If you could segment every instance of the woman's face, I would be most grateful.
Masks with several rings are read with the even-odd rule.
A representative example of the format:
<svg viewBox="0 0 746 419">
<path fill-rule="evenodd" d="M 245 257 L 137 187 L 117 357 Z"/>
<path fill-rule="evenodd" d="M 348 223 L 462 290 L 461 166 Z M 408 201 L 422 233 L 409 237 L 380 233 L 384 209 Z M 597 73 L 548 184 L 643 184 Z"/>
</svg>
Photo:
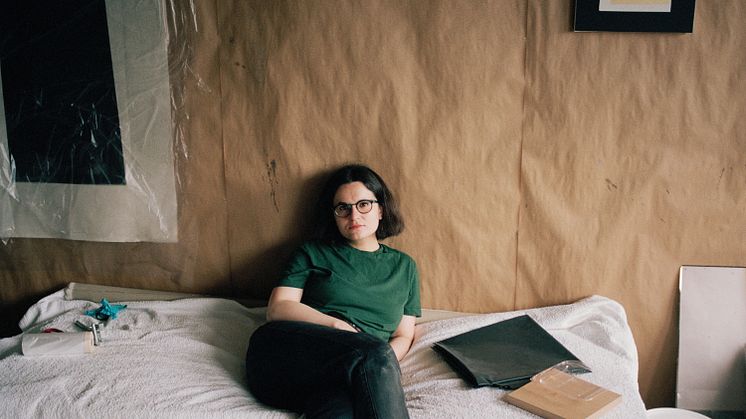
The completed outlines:
<svg viewBox="0 0 746 419">
<path fill-rule="evenodd" d="M 334 207 L 340 204 L 352 204 L 350 212 L 346 217 L 339 217 L 335 215 L 336 224 L 340 233 L 348 242 L 352 246 L 360 250 L 369 251 L 374 251 L 378 249 L 379 245 L 375 234 L 379 226 L 379 222 L 383 216 L 383 210 L 380 205 L 376 203 L 372 204 L 370 212 L 364 214 L 359 212 L 355 204 L 362 200 L 368 200 L 375 201 L 376 197 L 374 193 L 367 188 L 362 182 L 351 182 L 340 186 L 336 191 L 333 202 Z"/>
</svg>

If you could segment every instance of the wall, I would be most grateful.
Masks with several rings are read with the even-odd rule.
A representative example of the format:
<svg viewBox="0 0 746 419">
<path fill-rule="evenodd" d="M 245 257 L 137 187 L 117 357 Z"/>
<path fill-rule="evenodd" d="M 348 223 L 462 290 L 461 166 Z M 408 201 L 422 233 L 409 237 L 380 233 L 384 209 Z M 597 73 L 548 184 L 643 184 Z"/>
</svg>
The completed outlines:
<svg viewBox="0 0 746 419">
<path fill-rule="evenodd" d="M 344 162 L 363 160 L 376 168 L 399 195 L 408 224 L 405 233 L 389 242 L 419 261 L 424 307 L 483 312 L 567 303 L 592 294 L 606 295 L 624 304 L 640 352 L 640 390 L 649 407 L 674 404 L 678 309 L 677 272 L 682 264 L 739 265 L 746 264 L 746 124 L 740 116 L 746 103 L 746 5 L 739 1 L 697 2 L 694 34 L 572 33 L 572 1 L 409 1 L 269 2 L 176 0 L 168 21 L 174 38 L 170 56 L 189 65 L 172 76 L 177 134 L 177 174 L 179 201 L 179 244 L 116 244 L 44 240 L 14 239 L 0 248 L 0 293 L 4 311 L 13 317 L 32 300 L 71 281 L 266 298 L 286 257 L 307 231 L 306 212 L 325 173 Z"/>
</svg>

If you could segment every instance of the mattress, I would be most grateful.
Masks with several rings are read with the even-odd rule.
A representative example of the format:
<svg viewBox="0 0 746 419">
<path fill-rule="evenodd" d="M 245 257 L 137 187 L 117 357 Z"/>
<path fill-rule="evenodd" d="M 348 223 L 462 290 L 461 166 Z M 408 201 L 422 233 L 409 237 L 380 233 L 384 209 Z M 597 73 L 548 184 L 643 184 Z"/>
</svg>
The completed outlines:
<svg viewBox="0 0 746 419">
<path fill-rule="evenodd" d="M 256 401 L 245 385 L 244 355 L 251 332 L 265 322 L 266 307 L 250 307 L 228 299 L 198 297 L 131 301 L 127 296 L 111 300 L 128 305 L 102 329 L 102 343 L 91 353 L 78 355 L 29 357 L 21 354 L 22 335 L 50 328 L 73 332 L 75 320 L 85 319 L 84 311 L 98 308 L 98 302 L 81 299 L 68 287 L 42 299 L 32 306 L 20 322 L 22 334 L 0 340 L 0 398 L 3 402 L 3 415 L 20 418 L 41 417 L 228 417 L 296 418 L 294 413 L 270 408 Z M 498 417 L 535 417 L 503 401 L 506 391 L 488 387 L 473 389 L 432 349 L 433 343 L 458 334 L 527 313 L 593 370 L 582 378 L 623 395 L 622 402 L 604 417 L 615 418 L 645 417 L 645 409 L 637 386 L 637 352 L 623 307 L 611 299 L 593 296 L 571 304 L 511 312 L 471 315 L 464 313 L 434 311 L 416 326 L 415 342 L 409 354 L 401 362 L 402 382 L 410 415 L 414 418 Z"/>
</svg>

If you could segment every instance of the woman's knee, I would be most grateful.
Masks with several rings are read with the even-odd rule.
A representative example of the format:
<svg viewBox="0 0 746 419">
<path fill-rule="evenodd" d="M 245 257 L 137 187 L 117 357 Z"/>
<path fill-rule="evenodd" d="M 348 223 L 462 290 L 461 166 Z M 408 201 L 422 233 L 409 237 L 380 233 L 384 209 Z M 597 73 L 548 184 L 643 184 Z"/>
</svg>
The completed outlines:
<svg viewBox="0 0 746 419">
<path fill-rule="evenodd" d="M 364 362 L 366 367 L 373 370 L 382 369 L 388 367 L 394 367 L 394 368 L 398 374 L 399 368 L 398 362 L 395 353 L 389 343 L 377 338 L 372 337 L 372 339 L 361 348 Z"/>
</svg>

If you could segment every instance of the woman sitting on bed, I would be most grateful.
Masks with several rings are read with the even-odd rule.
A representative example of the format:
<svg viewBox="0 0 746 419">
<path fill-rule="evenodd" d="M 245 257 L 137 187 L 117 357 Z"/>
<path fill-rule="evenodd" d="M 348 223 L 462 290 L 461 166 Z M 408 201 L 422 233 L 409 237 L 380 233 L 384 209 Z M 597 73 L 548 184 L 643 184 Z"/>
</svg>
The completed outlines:
<svg viewBox="0 0 746 419">
<path fill-rule="evenodd" d="M 399 233 L 404 229 L 396 201 L 380 176 L 366 166 L 350 165 L 338 169 L 327 182 L 319 199 L 315 241 L 308 242 L 297 250 L 279 283 L 270 296 L 267 315 L 269 321 L 252 335 L 247 353 L 246 366 L 249 388 L 256 398 L 271 406 L 305 413 L 307 417 L 408 418 L 401 382 L 398 361 L 406 355 L 413 341 L 416 316 L 420 316 L 419 280 L 415 262 L 403 253 L 378 242 Z"/>
</svg>

